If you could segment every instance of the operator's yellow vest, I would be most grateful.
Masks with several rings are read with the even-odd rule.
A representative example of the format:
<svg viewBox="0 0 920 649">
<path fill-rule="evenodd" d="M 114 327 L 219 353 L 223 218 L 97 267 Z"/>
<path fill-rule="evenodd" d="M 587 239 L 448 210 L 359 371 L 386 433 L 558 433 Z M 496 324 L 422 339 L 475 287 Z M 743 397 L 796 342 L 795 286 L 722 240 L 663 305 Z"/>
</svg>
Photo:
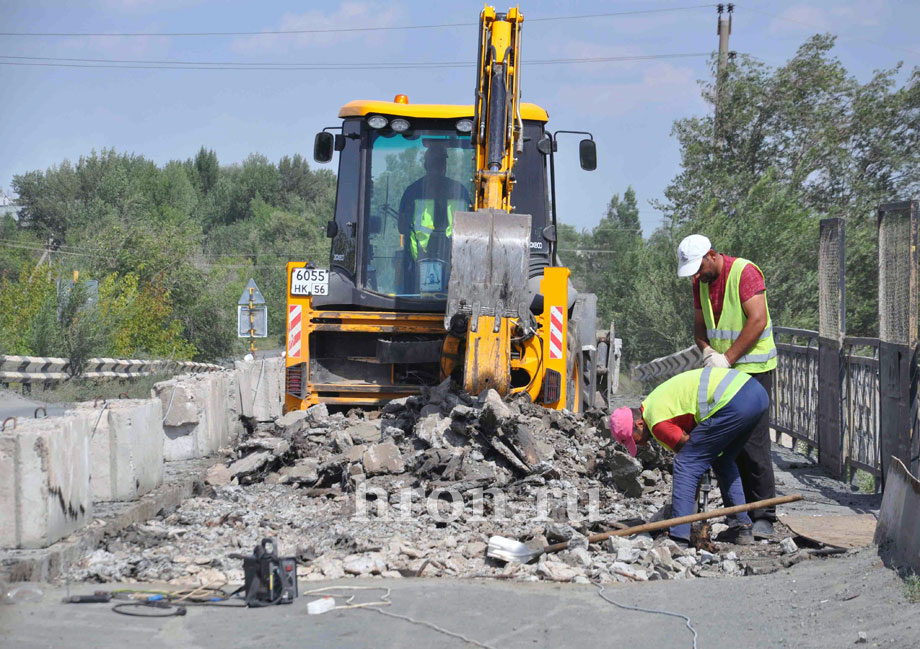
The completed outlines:
<svg viewBox="0 0 920 649">
<path fill-rule="evenodd" d="M 414 216 L 416 226 L 410 234 L 409 240 L 412 257 L 417 261 L 420 247 L 423 252 L 427 251 L 428 244 L 432 233 L 435 228 L 434 217 L 435 201 L 431 199 L 416 199 L 415 204 Z M 462 211 L 466 209 L 464 201 L 457 199 L 449 199 L 447 203 L 447 222 L 445 234 L 449 239 L 452 235 L 452 224 L 454 210 Z"/>
<path fill-rule="evenodd" d="M 714 322 L 713 310 L 709 295 L 709 284 L 699 283 L 700 298 L 707 334 L 711 347 L 719 353 L 725 353 L 739 336 L 747 319 L 742 308 L 739 291 L 741 275 L 744 268 L 753 262 L 738 258 L 733 262 L 727 278 L 722 310 L 718 324 Z M 772 323 L 765 297 L 765 305 L 767 313 L 767 321 L 763 332 L 752 348 L 735 362 L 733 368 L 751 374 L 761 373 L 774 369 L 777 364 L 777 352 L 772 333 Z"/>
<path fill-rule="evenodd" d="M 684 372 L 669 379 L 653 390 L 642 403 L 643 418 L 651 432 L 658 423 L 680 415 L 693 414 L 695 422 L 699 423 L 709 418 L 725 406 L 751 378 L 748 374 L 732 369 L 706 367 Z"/>
</svg>

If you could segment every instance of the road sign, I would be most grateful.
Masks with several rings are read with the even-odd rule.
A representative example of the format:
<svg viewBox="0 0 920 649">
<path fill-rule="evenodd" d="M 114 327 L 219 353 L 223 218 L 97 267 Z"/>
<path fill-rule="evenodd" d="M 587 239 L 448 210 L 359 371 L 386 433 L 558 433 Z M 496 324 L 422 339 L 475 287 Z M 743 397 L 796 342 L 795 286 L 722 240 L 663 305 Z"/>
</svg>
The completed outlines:
<svg viewBox="0 0 920 649">
<path fill-rule="evenodd" d="M 249 305 L 250 301 L 255 305 L 260 305 L 265 304 L 265 300 L 263 296 L 252 278 L 250 278 L 238 302 L 239 305 Z M 252 289 L 252 294 L 250 297 L 250 289 Z"/>
<path fill-rule="evenodd" d="M 238 338 L 250 338 L 250 329 L 253 329 L 251 337 L 256 338 L 263 338 L 267 337 L 267 308 L 265 305 L 253 306 L 251 312 L 252 317 L 250 320 L 250 309 L 248 305 L 238 305 Z"/>
</svg>

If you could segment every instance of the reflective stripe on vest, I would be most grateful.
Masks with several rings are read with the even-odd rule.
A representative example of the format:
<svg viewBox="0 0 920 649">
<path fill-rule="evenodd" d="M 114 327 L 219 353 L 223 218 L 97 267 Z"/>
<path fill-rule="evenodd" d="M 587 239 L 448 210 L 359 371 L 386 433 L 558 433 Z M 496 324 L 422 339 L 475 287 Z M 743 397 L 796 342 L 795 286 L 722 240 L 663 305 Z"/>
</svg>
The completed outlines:
<svg viewBox="0 0 920 649">
<path fill-rule="evenodd" d="M 715 322 L 712 306 L 709 295 L 709 284 L 699 283 L 699 293 L 708 340 L 713 349 L 724 354 L 739 337 L 747 320 L 740 302 L 740 281 L 743 270 L 752 262 L 738 257 L 733 263 L 726 280 L 723 308 L 718 323 Z M 767 313 L 767 322 L 763 332 L 745 355 L 737 359 L 732 368 L 753 374 L 775 369 L 777 352 L 773 338 L 772 322 L 765 296 L 765 306 Z"/>
<path fill-rule="evenodd" d="M 697 399 L 697 403 L 700 422 L 709 416 L 714 405 L 718 403 L 730 385 L 738 376 L 740 372 L 736 370 L 731 370 L 721 379 L 713 393 L 711 402 L 707 395 L 710 375 L 713 368 L 708 367 L 703 369 L 700 379 Z"/>
<path fill-rule="evenodd" d="M 708 419 L 730 402 L 745 383 L 751 379 L 749 375 L 737 370 L 721 368 L 704 368 L 684 372 L 673 377 L 653 390 L 643 402 L 643 417 L 649 428 L 654 434 L 654 426 L 661 422 L 681 415 L 692 414 L 696 423 Z"/>
<path fill-rule="evenodd" d="M 409 240 L 411 253 L 414 259 L 418 259 L 419 247 L 426 253 L 431 234 L 435 229 L 434 215 L 435 199 L 418 199 L 414 201 L 415 205 L 414 222 L 417 226 L 410 233 Z M 456 204 L 460 211 L 464 209 L 462 200 L 451 199 L 447 201 L 447 224 L 444 235 L 449 238 L 452 236 L 452 230 L 453 212 Z"/>
</svg>

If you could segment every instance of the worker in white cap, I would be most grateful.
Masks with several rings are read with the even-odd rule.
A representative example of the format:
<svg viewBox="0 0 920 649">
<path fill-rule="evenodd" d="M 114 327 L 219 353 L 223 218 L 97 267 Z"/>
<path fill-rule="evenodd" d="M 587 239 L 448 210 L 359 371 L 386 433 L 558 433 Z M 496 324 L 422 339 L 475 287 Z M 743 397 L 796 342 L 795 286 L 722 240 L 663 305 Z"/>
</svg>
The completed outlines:
<svg viewBox="0 0 920 649">
<path fill-rule="evenodd" d="M 696 343 L 703 353 L 703 366 L 708 367 L 732 368 L 749 374 L 761 384 L 772 400 L 773 374 L 777 361 L 763 273 L 756 265 L 745 259 L 732 257 L 714 250 L 708 238 L 697 233 L 683 239 L 678 246 L 678 277 L 693 277 L 693 292 L 695 308 L 694 335 Z M 739 455 L 737 460 L 747 502 L 775 497 L 775 485 L 769 434 L 769 414 L 765 413 Z M 754 537 L 761 538 L 772 537 L 775 508 L 752 511 Z"/>
</svg>

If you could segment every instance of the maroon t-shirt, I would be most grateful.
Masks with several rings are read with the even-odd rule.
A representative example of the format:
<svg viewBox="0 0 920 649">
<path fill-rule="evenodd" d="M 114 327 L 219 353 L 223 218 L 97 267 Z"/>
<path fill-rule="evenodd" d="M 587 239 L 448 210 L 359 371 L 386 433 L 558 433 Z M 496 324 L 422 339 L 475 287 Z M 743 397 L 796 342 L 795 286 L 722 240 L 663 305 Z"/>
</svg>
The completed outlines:
<svg viewBox="0 0 920 649">
<path fill-rule="evenodd" d="M 722 311 L 727 278 L 732 265 L 737 258 L 722 254 L 723 260 L 723 267 L 720 276 L 713 282 L 709 284 L 709 294 L 715 322 L 719 320 Z M 743 303 L 758 293 L 766 290 L 762 273 L 753 264 L 749 264 L 742 270 L 739 287 L 739 295 L 741 303 Z M 694 304 L 696 309 L 702 310 L 699 292 L 699 280 L 695 278 L 692 284 Z"/>
</svg>

